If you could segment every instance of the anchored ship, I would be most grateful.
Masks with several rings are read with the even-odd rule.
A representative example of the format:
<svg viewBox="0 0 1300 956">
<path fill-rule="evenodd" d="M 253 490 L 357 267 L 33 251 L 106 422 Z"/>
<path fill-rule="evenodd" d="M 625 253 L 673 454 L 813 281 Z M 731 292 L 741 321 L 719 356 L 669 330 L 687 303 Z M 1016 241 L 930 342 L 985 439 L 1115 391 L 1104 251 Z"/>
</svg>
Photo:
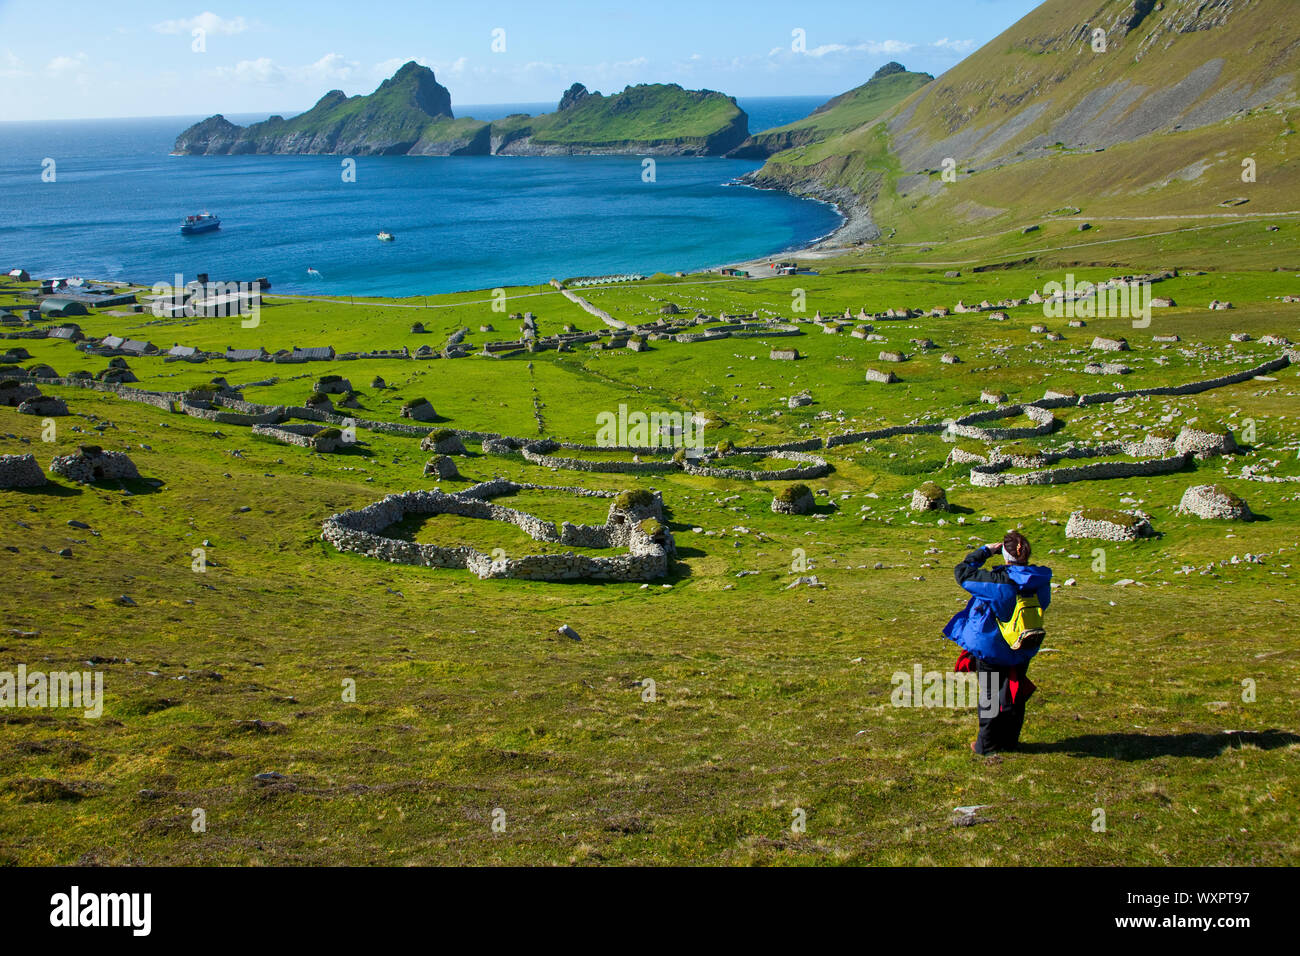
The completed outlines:
<svg viewBox="0 0 1300 956">
<path fill-rule="evenodd" d="M 188 235 L 214 231 L 220 228 L 221 220 L 216 216 L 205 211 L 197 215 L 187 216 L 181 225 L 181 234 Z"/>
</svg>

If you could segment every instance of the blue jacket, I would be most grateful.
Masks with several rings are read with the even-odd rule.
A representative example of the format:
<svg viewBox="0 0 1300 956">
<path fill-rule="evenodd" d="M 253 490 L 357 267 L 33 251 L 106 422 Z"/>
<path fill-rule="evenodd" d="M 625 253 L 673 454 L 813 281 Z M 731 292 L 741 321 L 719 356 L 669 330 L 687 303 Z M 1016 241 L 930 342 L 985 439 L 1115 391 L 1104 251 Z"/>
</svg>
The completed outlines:
<svg viewBox="0 0 1300 956">
<path fill-rule="evenodd" d="M 956 582 L 973 595 L 963 610 L 955 615 L 944 629 L 945 636 L 976 657 L 992 665 L 1002 667 L 1017 667 L 1025 664 L 1037 653 L 1037 648 L 1012 651 L 1000 634 L 997 619 L 1009 620 L 1013 612 L 1017 594 L 1030 591 L 1036 592 L 1041 607 L 1046 610 L 1051 600 L 1050 582 L 1052 574 L 1051 568 L 1032 565 L 1001 565 L 985 571 L 981 567 L 991 554 L 982 546 L 969 554 L 954 570 Z"/>
</svg>

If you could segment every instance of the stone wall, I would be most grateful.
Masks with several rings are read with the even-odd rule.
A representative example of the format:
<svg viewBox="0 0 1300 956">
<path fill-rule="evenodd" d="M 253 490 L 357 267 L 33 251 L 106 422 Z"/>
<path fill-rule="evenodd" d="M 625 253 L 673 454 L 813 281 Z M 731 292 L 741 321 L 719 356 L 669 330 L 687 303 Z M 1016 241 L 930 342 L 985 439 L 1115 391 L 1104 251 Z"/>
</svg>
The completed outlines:
<svg viewBox="0 0 1300 956">
<path fill-rule="evenodd" d="M 710 465 L 696 465 L 686 461 L 682 467 L 687 474 L 736 480 L 763 481 L 801 480 L 823 477 L 831 471 L 831 467 L 822 457 L 802 452 L 781 452 L 771 457 L 787 459 L 797 463 L 790 468 L 778 470 L 757 470 L 725 468 L 714 467 Z M 710 456 L 706 461 L 719 460 Z"/>
<path fill-rule="evenodd" d="M 1058 421 L 1049 410 L 1037 404 L 1015 404 L 969 414 L 952 421 L 948 428 L 951 434 L 984 441 L 997 440 L 1007 440 L 1047 435 L 1056 429 Z M 984 428 L 973 423 L 991 420 L 1014 417 L 1022 414 L 1034 421 L 1036 425 L 1016 428 Z"/>
<path fill-rule="evenodd" d="M 828 437 L 825 442 L 827 448 L 850 444 L 877 440 L 907 434 L 915 434 L 936 433 L 944 431 L 947 426 L 941 423 L 930 424 L 891 426 L 883 428 Z"/>
<path fill-rule="evenodd" d="M 1125 398 L 1153 395 L 1188 395 L 1247 381 L 1259 375 L 1266 374 L 1282 369 L 1291 363 L 1292 359 L 1288 353 L 1281 357 L 1241 372 L 1174 386 L 1159 386 L 1150 388 L 1085 394 L 1078 399 L 1077 404 L 1081 405 L 1106 403 Z"/>
<path fill-rule="evenodd" d="M 339 437 L 317 437 L 322 428 L 318 425 L 298 424 L 282 424 L 280 425 L 254 425 L 251 429 L 252 433 L 283 443 L 312 449 L 318 452 L 327 453 L 335 451 L 345 443 Z"/>
<path fill-rule="evenodd" d="M 640 522 L 647 518 L 663 519 L 662 498 L 656 493 L 649 505 L 624 513 L 613 503 L 605 526 L 576 525 L 565 521 L 561 527 L 527 513 L 492 504 L 490 498 L 529 489 L 564 491 L 577 494 L 611 497 L 613 493 L 517 483 L 496 478 L 455 494 L 432 491 L 415 491 L 392 495 L 364 508 L 333 515 L 323 523 L 321 537 L 341 551 L 356 553 L 396 563 L 430 567 L 465 568 L 481 578 L 512 578 L 536 580 L 571 580 L 580 578 L 617 581 L 647 581 L 665 576 L 674 546 L 666 527 L 653 539 L 641 529 Z M 496 559 L 468 547 L 445 548 L 384 537 L 380 532 L 409 514 L 433 514 L 446 513 L 512 523 L 536 540 L 589 548 L 628 547 L 628 554 L 605 557 L 574 554 L 536 555 Z"/>
<path fill-rule="evenodd" d="M 1011 474 L 1003 473 L 1011 464 L 1009 459 L 971 468 L 970 480 L 973 485 L 984 487 L 1007 485 L 1035 485 L 1060 484 L 1086 480 L 1096 480 L 1145 476 L 1175 472 L 1187 466 L 1191 459 L 1190 455 L 1179 454 L 1168 457 L 1136 462 L 1100 462 L 1084 465 Z"/>
<path fill-rule="evenodd" d="M 678 470 L 681 466 L 672 461 L 633 462 L 629 461 L 604 461 L 581 459 L 551 455 L 535 451 L 533 447 L 524 445 L 519 448 L 520 454 L 529 462 L 543 467 L 560 468 L 577 471 L 622 474 L 642 474 L 665 473 Z"/>
</svg>

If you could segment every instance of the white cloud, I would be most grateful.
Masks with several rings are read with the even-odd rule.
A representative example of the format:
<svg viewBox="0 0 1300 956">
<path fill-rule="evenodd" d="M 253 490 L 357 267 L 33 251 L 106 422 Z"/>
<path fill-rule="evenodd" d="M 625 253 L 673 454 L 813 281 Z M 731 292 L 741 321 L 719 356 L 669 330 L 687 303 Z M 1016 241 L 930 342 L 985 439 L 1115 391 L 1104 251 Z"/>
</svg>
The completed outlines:
<svg viewBox="0 0 1300 956">
<path fill-rule="evenodd" d="M 803 53 L 797 53 L 788 47 L 773 47 L 768 53 L 768 57 L 778 57 L 790 55 L 805 55 L 820 59 L 827 56 L 842 54 L 854 54 L 863 53 L 874 56 L 906 54 L 917 47 L 908 41 L 892 40 L 872 41 L 852 44 L 840 43 L 827 43 L 808 49 Z"/>
<path fill-rule="evenodd" d="M 60 77 L 83 72 L 88 64 L 88 58 L 84 52 L 79 52 L 74 56 L 58 56 L 49 61 L 45 68 L 46 72 L 52 76 Z"/>
<path fill-rule="evenodd" d="M 242 60 L 233 67 L 219 67 L 215 72 L 218 77 L 252 85 L 265 85 L 283 83 L 286 78 L 285 70 L 274 63 L 271 59 L 265 57 L 254 60 Z"/>
<path fill-rule="evenodd" d="M 315 62 L 303 67 L 287 70 L 294 80 L 301 82 L 346 82 L 356 77 L 361 71 L 360 63 L 348 60 L 338 53 L 328 53 Z"/>
<path fill-rule="evenodd" d="M 251 27 L 243 17 L 227 19 L 208 11 L 192 17 L 164 21 L 154 25 L 153 29 L 157 32 L 165 34 L 189 34 L 196 29 L 202 29 L 209 34 L 235 35 L 246 31 Z"/>
<path fill-rule="evenodd" d="M 962 40 L 953 40 L 946 37 L 936 41 L 932 44 L 934 47 L 960 53 L 965 53 L 971 51 L 976 46 L 976 42 L 970 39 Z"/>
<path fill-rule="evenodd" d="M 24 63 L 10 50 L 6 49 L 0 55 L 0 78 L 12 79 L 29 75 L 25 69 Z"/>
</svg>

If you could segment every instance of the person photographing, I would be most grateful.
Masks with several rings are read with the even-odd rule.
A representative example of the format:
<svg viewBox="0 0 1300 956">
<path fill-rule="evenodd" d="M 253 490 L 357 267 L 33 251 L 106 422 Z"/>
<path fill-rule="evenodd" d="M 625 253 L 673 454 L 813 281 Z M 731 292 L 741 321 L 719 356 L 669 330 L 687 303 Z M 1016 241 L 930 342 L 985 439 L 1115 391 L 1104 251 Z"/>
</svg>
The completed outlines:
<svg viewBox="0 0 1300 956">
<path fill-rule="evenodd" d="M 1043 613 L 1051 603 L 1051 568 L 1029 564 L 1031 546 L 1024 534 L 1009 530 L 1002 542 L 980 545 L 955 567 L 955 582 L 972 595 L 965 607 L 949 621 L 943 635 L 963 649 L 954 670 L 976 673 L 980 690 L 979 730 L 970 748 L 977 754 L 988 754 L 1017 748 L 1025 716 L 1025 704 L 1036 688 L 1027 678 L 1026 669 L 1044 640 Z M 992 555 L 1001 554 L 1005 563 L 985 570 L 983 566 Z"/>
</svg>

